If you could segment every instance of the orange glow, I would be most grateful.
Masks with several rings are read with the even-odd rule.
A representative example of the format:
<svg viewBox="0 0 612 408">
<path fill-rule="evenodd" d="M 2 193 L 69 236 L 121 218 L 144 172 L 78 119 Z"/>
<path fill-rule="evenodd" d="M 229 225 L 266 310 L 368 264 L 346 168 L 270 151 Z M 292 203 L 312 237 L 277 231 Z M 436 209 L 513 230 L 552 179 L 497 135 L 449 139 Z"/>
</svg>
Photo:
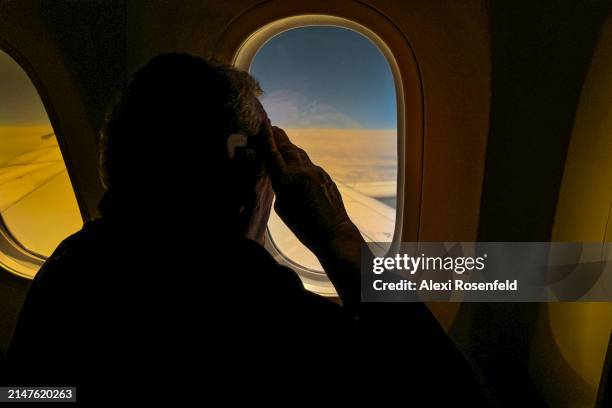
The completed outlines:
<svg viewBox="0 0 612 408">
<path fill-rule="evenodd" d="M 50 125 L 34 125 L 32 126 L 10 126 L 0 127 L 0 168 L 0 213 L 8 231 L 18 243 L 31 252 L 47 257 L 65 237 L 80 229 L 82 221 L 76 200 L 56 138 Z"/>
</svg>

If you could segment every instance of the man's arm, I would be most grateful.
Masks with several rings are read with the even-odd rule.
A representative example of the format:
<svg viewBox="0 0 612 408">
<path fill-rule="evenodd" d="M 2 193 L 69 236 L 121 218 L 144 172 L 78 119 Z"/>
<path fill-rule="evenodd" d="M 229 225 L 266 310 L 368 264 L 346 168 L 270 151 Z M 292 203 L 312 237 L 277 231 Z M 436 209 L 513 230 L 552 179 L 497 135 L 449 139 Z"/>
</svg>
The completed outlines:
<svg viewBox="0 0 612 408">
<path fill-rule="evenodd" d="M 313 164 L 306 152 L 293 144 L 282 129 L 273 126 L 267 121 L 262 128 L 259 138 L 260 146 L 276 196 L 275 209 L 280 217 L 304 245 L 316 255 L 337 291 L 345 307 L 355 310 L 360 301 L 360 272 L 361 252 L 364 240 L 359 231 L 349 218 L 337 187 L 328 174 L 320 167 Z"/>
<path fill-rule="evenodd" d="M 468 402 L 473 406 L 480 406 L 480 396 L 469 365 L 423 302 L 398 304 L 372 303 L 366 307 L 359 307 L 361 299 L 360 271 L 362 250 L 368 250 L 360 233 L 348 217 L 338 189 L 326 172 L 312 163 L 304 151 L 290 142 L 284 130 L 268 125 L 262 131 L 266 163 L 276 197 L 275 209 L 281 218 L 295 234 L 318 258 L 337 291 L 344 305 L 353 316 L 359 316 L 361 340 L 365 344 L 381 341 L 391 344 L 399 340 L 407 350 L 419 350 L 424 352 L 413 355 L 405 354 L 389 363 L 385 360 L 373 362 L 370 367 L 383 371 L 389 367 L 404 368 L 410 372 L 427 373 L 422 377 L 418 375 L 412 379 L 425 388 L 429 385 L 428 379 L 436 375 L 442 385 L 452 390 L 449 398 L 455 401 Z M 419 388 L 416 392 L 425 397 L 426 392 Z M 445 400 L 447 395 L 436 395 L 441 400 Z M 446 366 L 441 374 L 439 367 Z M 369 251 L 364 256 L 373 257 Z"/>
</svg>

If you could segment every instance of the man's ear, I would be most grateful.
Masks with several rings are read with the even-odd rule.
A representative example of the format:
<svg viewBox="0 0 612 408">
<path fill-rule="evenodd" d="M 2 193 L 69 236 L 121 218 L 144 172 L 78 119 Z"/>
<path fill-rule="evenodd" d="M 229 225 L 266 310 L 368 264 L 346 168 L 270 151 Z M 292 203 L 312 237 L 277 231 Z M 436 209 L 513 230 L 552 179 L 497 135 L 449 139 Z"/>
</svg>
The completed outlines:
<svg viewBox="0 0 612 408">
<path fill-rule="evenodd" d="M 236 155 L 236 148 L 246 148 L 248 140 L 247 136 L 240 134 L 231 134 L 227 139 L 226 143 L 228 158 L 233 159 Z"/>
<path fill-rule="evenodd" d="M 259 155 L 255 149 L 248 145 L 249 138 L 241 134 L 232 134 L 227 139 L 226 144 L 228 157 L 236 170 L 242 172 L 241 177 L 254 181 L 264 175 L 264 167 Z"/>
</svg>

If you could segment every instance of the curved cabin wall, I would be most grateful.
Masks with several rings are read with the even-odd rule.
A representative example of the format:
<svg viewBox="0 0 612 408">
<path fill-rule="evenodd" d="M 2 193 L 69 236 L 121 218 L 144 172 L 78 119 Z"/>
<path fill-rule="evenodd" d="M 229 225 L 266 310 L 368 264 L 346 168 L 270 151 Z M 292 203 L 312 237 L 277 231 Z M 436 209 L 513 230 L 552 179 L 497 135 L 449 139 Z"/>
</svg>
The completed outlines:
<svg viewBox="0 0 612 408">
<path fill-rule="evenodd" d="M 583 242 L 612 242 L 612 142 L 612 19 L 608 19 L 601 32 L 581 94 L 566 162 L 553 231 L 552 241 Z M 552 303 L 547 305 L 544 315 L 549 319 L 543 319 L 539 328 L 542 337 L 545 333 L 552 336 L 555 345 L 565 360 L 565 371 L 573 371 L 589 401 L 594 401 L 601 375 L 612 327 L 612 303 Z M 571 401 L 580 387 L 570 383 L 568 387 L 550 387 L 546 389 L 551 398 L 559 398 L 558 406 L 579 406 L 577 401 L 575 405 L 562 405 L 561 401 Z M 548 377 L 562 375 L 563 371 L 557 364 L 552 372 L 542 373 Z"/>
</svg>

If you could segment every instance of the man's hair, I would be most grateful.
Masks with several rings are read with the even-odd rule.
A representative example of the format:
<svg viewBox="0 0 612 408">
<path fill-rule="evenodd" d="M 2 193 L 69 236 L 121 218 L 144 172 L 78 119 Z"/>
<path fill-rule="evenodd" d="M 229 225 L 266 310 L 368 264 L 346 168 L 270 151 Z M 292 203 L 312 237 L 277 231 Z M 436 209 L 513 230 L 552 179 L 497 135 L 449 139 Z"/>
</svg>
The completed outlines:
<svg viewBox="0 0 612 408">
<path fill-rule="evenodd" d="M 128 179 L 137 167 L 162 166 L 164 157 L 200 148 L 215 160 L 226 151 L 226 138 L 235 132 L 247 136 L 255 135 L 260 128 L 262 119 L 256 98 L 262 93 L 259 84 L 247 73 L 226 65 L 185 54 L 172 53 L 155 57 L 138 71 L 120 97 L 106 121 L 101 132 L 100 143 L 100 173 L 103 184 L 108 188 L 122 179 Z"/>
</svg>

